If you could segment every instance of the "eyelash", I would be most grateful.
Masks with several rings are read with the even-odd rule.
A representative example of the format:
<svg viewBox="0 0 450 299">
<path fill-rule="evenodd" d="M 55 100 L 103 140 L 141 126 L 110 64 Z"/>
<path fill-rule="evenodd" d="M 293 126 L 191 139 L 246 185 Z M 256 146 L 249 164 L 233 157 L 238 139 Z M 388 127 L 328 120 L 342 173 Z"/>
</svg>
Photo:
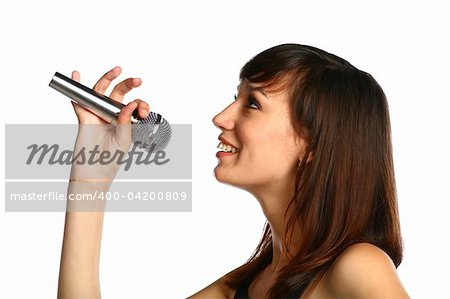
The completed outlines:
<svg viewBox="0 0 450 299">
<path fill-rule="evenodd" d="M 254 97 L 250 96 L 248 98 L 248 102 L 247 107 L 251 109 L 260 109 L 260 106 L 258 102 Z M 238 97 L 235 94 L 234 96 L 234 100 L 237 100 Z"/>
<path fill-rule="evenodd" d="M 260 105 L 259 104 L 253 97 L 249 96 L 248 99 L 248 107 L 252 109 L 260 109 Z M 257 107 L 253 107 L 253 105 L 255 106 Z"/>
</svg>

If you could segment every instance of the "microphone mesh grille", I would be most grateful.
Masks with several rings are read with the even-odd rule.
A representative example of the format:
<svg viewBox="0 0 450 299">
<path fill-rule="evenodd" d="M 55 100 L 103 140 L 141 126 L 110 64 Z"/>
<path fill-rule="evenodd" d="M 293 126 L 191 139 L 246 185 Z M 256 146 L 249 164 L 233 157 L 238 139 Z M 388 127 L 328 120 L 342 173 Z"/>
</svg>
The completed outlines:
<svg viewBox="0 0 450 299">
<path fill-rule="evenodd" d="M 152 112 L 150 112 L 146 119 L 140 119 L 137 124 L 133 125 L 132 135 L 132 139 L 134 143 L 136 143 L 137 147 L 142 148 L 148 151 L 156 152 L 164 149 L 168 144 L 171 138 L 172 133 L 171 128 L 168 122 L 159 114 Z"/>
</svg>

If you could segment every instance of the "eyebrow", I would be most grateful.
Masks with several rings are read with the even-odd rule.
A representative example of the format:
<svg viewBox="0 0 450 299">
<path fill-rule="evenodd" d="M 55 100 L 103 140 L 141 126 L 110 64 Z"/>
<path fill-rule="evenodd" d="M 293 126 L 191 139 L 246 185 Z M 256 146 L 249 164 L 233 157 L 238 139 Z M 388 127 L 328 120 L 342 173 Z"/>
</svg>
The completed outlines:
<svg viewBox="0 0 450 299">
<path fill-rule="evenodd" d="M 261 93 L 264 97 L 268 98 L 267 94 L 266 94 L 262 88 L 260 88 L 249 86 L 249 92 L 256 92 Z"/>
<path fill-rule="evenodd" d="M 261 94 L 265 97 L 268 98 L 268 96 L 265 92 L 263 88 L 258 87 L 254 87 L 248 84 L 248 89 L 249 93 L 254 92 L 260 93 Z M 240 87 L 240 83 L 237 87 L 237 89 L 238 91 Z"/>
</svg>

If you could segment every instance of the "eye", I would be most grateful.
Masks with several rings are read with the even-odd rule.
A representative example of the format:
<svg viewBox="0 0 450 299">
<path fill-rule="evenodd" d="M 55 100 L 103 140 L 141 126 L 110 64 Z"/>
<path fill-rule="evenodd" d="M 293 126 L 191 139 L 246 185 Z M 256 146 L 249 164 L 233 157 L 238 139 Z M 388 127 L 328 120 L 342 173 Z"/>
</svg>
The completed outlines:
<svg viewBox="0 0 450 299">
<path fill-rule="evenodd" d="M 260 109 L 260 106 L 257 100 L 251 96 L 249 96 L 248 99 L 248 107 L 252 109 Z"/>
</svg>

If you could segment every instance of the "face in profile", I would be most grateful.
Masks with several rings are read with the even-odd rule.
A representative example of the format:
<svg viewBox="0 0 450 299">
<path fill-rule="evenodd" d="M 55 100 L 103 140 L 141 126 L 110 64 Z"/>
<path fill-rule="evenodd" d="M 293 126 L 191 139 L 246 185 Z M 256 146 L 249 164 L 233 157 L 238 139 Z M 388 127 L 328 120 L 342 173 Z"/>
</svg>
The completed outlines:
<svg viewBox="0 0 450 299">
<path fill-rule="evenodd" d="M 251 191 L 260 192 L 277 191 L 277 188 L 285 188 L 293 185 L 299 158 L 305 141 L 299 137 L 291 122 L 290 102 L 285 91 L 268 91 L 244 80 L 240 84 L 235 101 L 214 117 L 213 122 L 222 131 L 219 138 L 218 164 L 214 171 L 217 179 L 221 182 L 226 183 Z"/>
</svg>

